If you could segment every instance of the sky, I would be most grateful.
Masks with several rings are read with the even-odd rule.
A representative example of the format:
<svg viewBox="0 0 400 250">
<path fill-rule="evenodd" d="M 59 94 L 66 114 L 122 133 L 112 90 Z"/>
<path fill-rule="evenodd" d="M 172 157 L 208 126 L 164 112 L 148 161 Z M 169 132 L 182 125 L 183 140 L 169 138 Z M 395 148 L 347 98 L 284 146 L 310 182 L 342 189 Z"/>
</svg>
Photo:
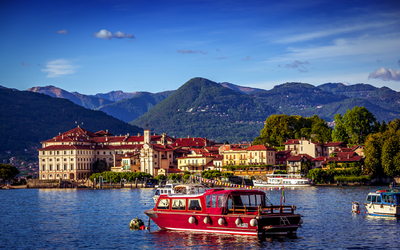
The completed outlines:
<svg viewBox="0 0 400 250">
<path fill-rule="evenodd" d="M 70 92 L 77 92 L 88 95 L 120 90 L 125 92 L 146 91 L 153 93 L 177 89 L 193 77 L 202 77 L 217 82 L 227 82 L 238 85 L 269 90 L 277 85 L 289 82 L 309 83 L 315 86 L 330 82 L 339 82 L 347 84 L 365 83 L 380 87 L 386 86 L 400 92 L 400 1 L 347 1 L 297 1 L 251 1 L 185 0 L 139 1 L 132 0 L 62 1 L 37 1 L 1 0 L 0 8 L 0 86 L 22 90 L 33 87 L 53 85 Z"/>
</svg>

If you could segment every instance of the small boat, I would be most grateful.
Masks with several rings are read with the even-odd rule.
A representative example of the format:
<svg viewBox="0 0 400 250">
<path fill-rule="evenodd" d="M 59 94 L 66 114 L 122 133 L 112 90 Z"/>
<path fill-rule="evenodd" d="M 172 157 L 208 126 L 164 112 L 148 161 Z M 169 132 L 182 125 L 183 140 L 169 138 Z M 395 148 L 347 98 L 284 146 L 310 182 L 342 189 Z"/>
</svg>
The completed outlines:
<svg viewBox="0 0 400 250">
<path fill-rule="evenodd" d="M 166 184 L 165 187 L 158 187 L 153 197 L 154 202 L 156 203 L 158 199 L 161 194 L 198 194 L 203 193 L 206 191 L 206 187 L 200 184 Z"/>
<path fill-rule="evenodd" d="M 382 189 L 375 192 L 370 192 L 367 197 L 364 203 L 369 215 L 380 216 L 385 216 L 396 217 L 400 216 L 400 190 L 392 188 L 387 189 Z"/>
<path fill-rule="evenodd" d="M 161 187 L 157 187 L 157 188 L 153 197 L 154 202 L 156 203 L 158 199 L 161 194 L 173 194 L 174 192 L 174 187 L 180 184 L 175 184 L 167 183 L 166 185 Z"/>
<path fill-rule="evenodd" d="M 144 213 L 152 219 L 161 230 L 171 230 L 197 232 L 242 235 L 261 236 L 271 234 L 295 234 L 303 222 L 300 215 L 295 213 L 296 208 L 295 206 L 267 204 L 267 198 L 265 192 L 259 190 L 223 189 L 210 189 L 200 194 L 161 194 L 154 208 L 145 211 Z"/>
<path fill-rule="evenodd" d="M 266 177 L 267 181 L 259 180 L 254 180 L 252 184 L 256 187 L 279 187 L 283 186 L 288 187 L 304 187 L 311 186 L 311 180 L 307 178 L 302 177 L 300 174 L 277 174 L 271 173 L 273 174 L 267 174 Z"/>
</svg>

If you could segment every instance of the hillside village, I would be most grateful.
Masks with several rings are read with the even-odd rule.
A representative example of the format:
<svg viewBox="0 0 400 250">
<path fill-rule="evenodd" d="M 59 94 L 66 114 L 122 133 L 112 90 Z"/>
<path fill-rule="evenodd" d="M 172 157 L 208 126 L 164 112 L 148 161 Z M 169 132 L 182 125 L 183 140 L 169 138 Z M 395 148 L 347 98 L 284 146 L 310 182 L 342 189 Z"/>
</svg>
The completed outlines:
<svg viewBox="0 0 400 250">
<path fill-rule="evenodd" d="M 145 172 L 153 176 L 184 172 L 199 173 L 206 170 L 213 170 L 228 171 L 230 166 L 247 166 L 255 176 L 259 172 L 278 170 L 285 170 L 289 173 L 302 173 L 302 164 L 306 162 L 309 169 L 318 168 L 326 169 L 330 162 L 334 162 L 339 165 L 346 163 L 356 163 L 362 165 L 364 157 L 363 146 L 359 145 L 350 147 L 341 142 L 327 142 L 323 144 L 304 139 L 291 139 L 284 142 L 285 149 L 279 151 L 274 147 L 246 144 L 226 144 L 216 143 L 206 138 L 195 137 L 177 138 L 170 137 L 165 133 L 161 135 L 151 134 L 149 128 L 144 129 L 143 135 L 114 135 L 107 131 L 102 130 L 94 133 L 78 126 L 66 132 L 60 133 L 51 139 L 42 142 L 42 148 L 38 149 L 39 153 L 39 176 L 40 180 L 58 179 L 83 180 L 88 178 L 91 174 L 99 171 L 98 165 L 105 164 L 112 172 Z"/>
</svg>

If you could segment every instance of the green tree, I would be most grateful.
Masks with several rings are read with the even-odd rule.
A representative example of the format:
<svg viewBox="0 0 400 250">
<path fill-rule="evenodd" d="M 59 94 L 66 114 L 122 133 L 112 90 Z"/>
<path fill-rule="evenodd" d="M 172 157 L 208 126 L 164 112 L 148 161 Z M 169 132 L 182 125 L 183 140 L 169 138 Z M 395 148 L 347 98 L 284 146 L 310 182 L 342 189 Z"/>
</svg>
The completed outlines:
<svg viewBox="0 0 400 250">
<path fill-rule="evenodd" d="M 107 165 L 107 163 L 105 161 L 101 160 L 96 160 L 93 164 L 93 168 L 95 171 L 102 172 L 109 171 L 110 169 Z"/>
<path fill-rule="evenodd" d="M 168 177 L 164 175 L 158 175 L 154 178 L 156 179 L 160 182 L 161 181 L 163 181 L 167 179 Z"/>
<path fill-rule="evenodd" d="M 379 175 L 383 173 L 382 165 L 381 163 L 381 159 L 382 151 L 381 153 L 382 145 L 382 135 L 381 133 L 377 133 L 375 134 L 370 134 L 367 138 L 365 142 L 364 153 L 365 157 L 364 166 L 365 166 L 364 171 L 365 174 L 370 174 Z"/>
<path fill-rule="evenodd" d="M 347 144 L 348 142 L 348 135 L 346 131 L 346 129 L 343 123 L 343 119 L 341 114 L 336 114 L 334 118 L 335 122 L 335 126 L 333 131 L 332 132 L 332 140 L 335 142 L 343 142 Z"/>
<path fill-rule="evenodd" d="M 367 137 L 373 130 L 373 124 L 376 120 L 373 114 L 364 107 L 355 106 L 352 110 L 348 110 L 343 117 L 344 126 L 345 126 L 347 134 L 351 137 L 349 142 L 354 144 L 359 143 L 363 143 Z"/>
<path fill-rule="evenodd" d="M 386 139 L 385 140 L 382 149 L 382 166 L 384 174 L 390 177 L 393 177 L 400 174 L 400 165 L 395 165 L 396 161 L 400 158 L 400 131 L 397 131 L 389 130 L 390 136 Z"/>
<path fill-rule="evenodd" d="M 168 175 L 168 179 L 172 181 L 177 181 L 181 180 L 181 175 L 179 174 L 172 173 Z"/>
<path fill-rule="evenodd" d="M 312 125 L 311 133 L 314 135 L 315 135 L 313 139 L 318 142 L 323 143 L 328 142 L 326 141 L 331 141 L 331 136 L 332 132 L 331 128 L 329 128 L 325 120 L 324 120 L 320 118 L 316 117 Z"/>
<path fill-rule="evenodd" d="M 266 119 L 264 127 L 261 131 L 260 137 L 257 137 L 255 140 L 257 144 L 266 144 L 268 143 L 274 145 L 280 145 L 285 142 L 287 138 L 292 138 L 293 134 L 293 125 L 290 116 L 283 114 L 279 115 L 272 115 Z"/>
<path fill-rule="evenodd" d="M 10 180 L 16 178 L 14 177 L 20 173 L 18 169 L 15 167 L 11 165 L 4 164 L 0 164 L 0 178 L 4 181 Z"/>
</svg>

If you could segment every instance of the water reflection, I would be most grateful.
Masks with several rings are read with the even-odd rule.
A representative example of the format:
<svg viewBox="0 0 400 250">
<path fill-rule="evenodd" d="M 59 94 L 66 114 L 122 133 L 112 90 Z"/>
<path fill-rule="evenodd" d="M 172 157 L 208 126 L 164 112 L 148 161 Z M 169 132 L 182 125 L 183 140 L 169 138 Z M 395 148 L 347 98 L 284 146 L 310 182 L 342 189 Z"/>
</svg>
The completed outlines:
<svg viewBox="0 0 400 250">
<path fill-rule="evenodd" d="M 150 231 L 129 231 L 129 221 L 137 216 L 147 224 L 148 219 L 143 212 L 155 205 L 152 199 L 154 191 L 150 189 L 140 190 L 131 189 L 113 190 L 40 189 L 10 190 L 0 192 L 0 199 L 3 203 L 0 215 L 0 246 L 15 246 L 19 249 L 79 249 L 83 248 L 94 249 L 130 249 L 134 248 L 163 249 L 167 248 L 178 249 L 276 249 L 344 249 L 348 248 L 385 249 L 397 249 L 400 244 L 400 220 L 395 218 L 367 216 L 365 207 L 360 203 L 361 214 L 351 214 L 351 206 L 353 201 L 363 202 L 368 192 L 375 190 L 380 187 L 310 187 L 304 188 L 286 189 L 286 204 L 295 204 L 304 221 L 303 227 L 298 229 L 296 237 L 269 237 L 261 239 L 249 236 L 239 236 L 168 231 L 161 231 L 153 222 Z M 279 204 L 281 190 L 267 190 L 267 195 L 274 204 Z"/>
</svg>

